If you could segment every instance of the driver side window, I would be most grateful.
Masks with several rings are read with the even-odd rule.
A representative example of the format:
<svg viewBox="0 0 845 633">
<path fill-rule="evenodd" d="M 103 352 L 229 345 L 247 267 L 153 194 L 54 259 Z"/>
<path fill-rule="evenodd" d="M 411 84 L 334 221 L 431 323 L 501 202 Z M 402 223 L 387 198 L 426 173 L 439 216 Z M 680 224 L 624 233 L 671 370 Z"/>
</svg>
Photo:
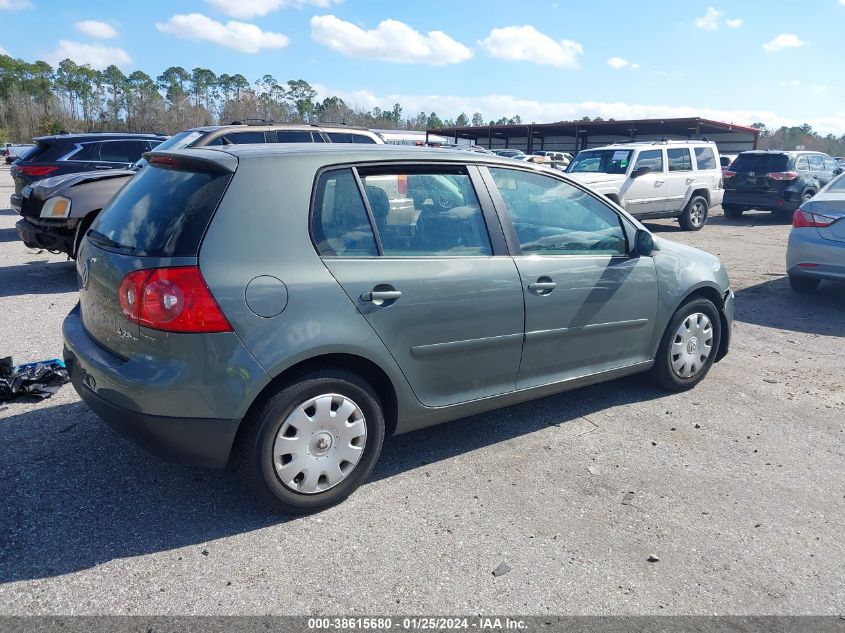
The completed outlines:
<svg viewBox="0 0 845 633">
<path fill-rule="evenodd" d="M 489 167 L 490 172 L 505 203 L 516 232 L 523 254 L 560 255 L 623 255 L 627 253 L 627 243 L 620 217 L 610 208 L 598 199 L 573 185 L 545 175 L 517 170 Z"/>
<path fill-rule="evenodd" d="M 649 168 L 652 173 L 663 173 L 663 149 L 657 149 L 655 150 L 640 151 L 634 169 L 635 170 L 645 167 Z"/>
</svg>

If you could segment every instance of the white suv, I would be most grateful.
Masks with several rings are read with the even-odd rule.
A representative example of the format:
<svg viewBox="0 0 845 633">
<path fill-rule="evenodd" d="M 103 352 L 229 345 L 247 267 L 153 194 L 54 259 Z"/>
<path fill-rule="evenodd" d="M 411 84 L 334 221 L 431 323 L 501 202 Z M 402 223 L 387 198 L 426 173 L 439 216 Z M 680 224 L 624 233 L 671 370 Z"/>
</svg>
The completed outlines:
<svg viewBox="0 0 845 633">
<path fill-rule="evenodd" d="M 565 170 L 572 178 L 581 182 L 620 205 L 637 218 L 646 219 L 677 217 L 682 228 L 693 231 L 701 229 L 706 222 L 710 208 L 721 204 L 724 193 L 719 151 L 712 141 L 657 141 L 622 143 L 581 151 Z"/>
</svg>

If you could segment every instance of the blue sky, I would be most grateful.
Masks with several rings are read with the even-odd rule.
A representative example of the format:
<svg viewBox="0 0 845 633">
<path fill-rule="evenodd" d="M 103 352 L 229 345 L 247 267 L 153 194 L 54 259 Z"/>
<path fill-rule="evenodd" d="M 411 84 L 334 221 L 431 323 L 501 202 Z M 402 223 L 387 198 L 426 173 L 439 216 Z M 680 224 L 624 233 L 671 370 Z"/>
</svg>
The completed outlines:
<svg viewBox="0 0 845 633">
<path fill-rule="evenodd" d="M 71 58 L 97 66 L 116 63 L 127 72 L 139 68 L 154 76 L 170 65 L 207 67 L 218 73 L 241 73 L 252 81 L 268 72 L 278 79 L 304 78 L 325 94 L 338 94 L 351 105 L 367 108 L 403 103 L 406 115 L 422 110 L 448 118 L 478 110 L 488 119 L 519 114 L 527 121 L 549 121 L 582 117 L 702 116 L 746 124 L 760 120 L 772 126 L 808 122 L 824 132 L 845 133 L 844 89 L 837 75 L 845 16 L 845 0 L 804 0 L 799 10 L 780 10 L 775 3 L 760 1 L 679 1 L 453 0 L 399 1 L 391 0 L 159 0 L 111 2 L 100 0 L 0 0 L 0 49 L 26 60 Z"/>
</svg>

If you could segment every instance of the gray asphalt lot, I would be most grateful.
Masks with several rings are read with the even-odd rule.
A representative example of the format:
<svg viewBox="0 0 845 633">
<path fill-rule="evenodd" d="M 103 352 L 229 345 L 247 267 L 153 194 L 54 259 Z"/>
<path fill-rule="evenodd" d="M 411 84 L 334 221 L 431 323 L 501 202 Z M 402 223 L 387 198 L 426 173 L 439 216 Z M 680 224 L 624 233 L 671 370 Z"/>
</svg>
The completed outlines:
<svg viewBox="0 0 845 633">
<path fill-rule="evenodd" d="M 738 300 L 732 351 L 693 392 L 669 395 L 634 377 L 558 395 L 389 440 L 371 480 L 341 506 L 306 518 L 283 519 L 261 510 L 230 470 L 209 473 L 160 462 L 104 426 L 67 385 L 48 401 L 0 404 L 0 614 L 362 614 L 366 613 L 671 614 L 837 614 L 845 612 L 845 460 L 843 454 L 845 419 L 845 287 L 826 283 L 812 297 L 791 294 L 783 271 L 787 223 L 760 213 L 732 222 L 717 210 L 701 233 L 682 233 L 671 220 L 649 225 L 659 234 L 718 253 L 727 264 Z M 14 234 L 15 213 L 0 209 L 0 354 L 21 362 L 61 356 L 61 320 L 76 302 L 74 266 L 62 257 L 26 249 Z M 12 184 L 6 167 L 0 170 L 0 207 L 6 207 Z M 512 569 L 496 578 L 491 572 L 503 561 Z"/>
</svg>

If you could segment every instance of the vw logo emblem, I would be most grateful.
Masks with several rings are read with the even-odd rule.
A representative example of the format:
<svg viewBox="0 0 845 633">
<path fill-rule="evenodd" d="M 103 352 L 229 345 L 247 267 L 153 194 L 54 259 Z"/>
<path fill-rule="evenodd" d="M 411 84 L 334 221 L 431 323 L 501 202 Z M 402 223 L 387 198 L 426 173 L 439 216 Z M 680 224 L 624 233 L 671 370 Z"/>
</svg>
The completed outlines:
<svg viewBox="0 0 845 633">
<path fill-rule="evenodd" d="M 89 281 L 90 273 L 90 268 L 93 258 L 84 261 L 81 267 L 80 274 L 81 289 L 86 289 Z"/>
<path fill-rule="evenodd" d="M 755 172 L 748 172 L 748 177 L 755 177 Z"/>
</svg>

